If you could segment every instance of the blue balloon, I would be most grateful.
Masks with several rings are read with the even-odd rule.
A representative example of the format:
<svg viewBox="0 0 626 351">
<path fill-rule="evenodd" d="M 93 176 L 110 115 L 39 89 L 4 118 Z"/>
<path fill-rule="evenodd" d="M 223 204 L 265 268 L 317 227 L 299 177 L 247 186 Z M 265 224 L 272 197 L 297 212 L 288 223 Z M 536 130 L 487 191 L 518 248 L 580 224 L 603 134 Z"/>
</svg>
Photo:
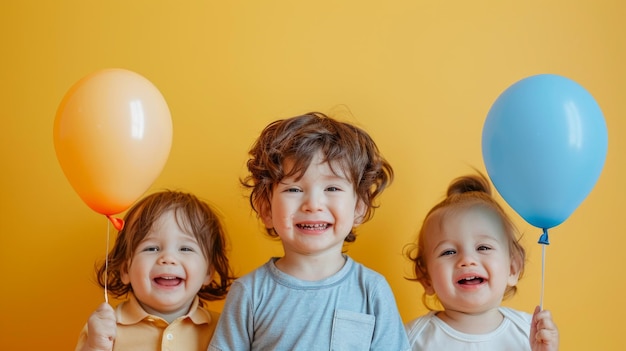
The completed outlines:
<svg viewBox="0 0 626 351">
<path fill-rule="evenodd" d="M 594 186 L 603 168 L 608 147 L 607 128 L 601 109 L 594 99 L 582 86 L 570 79 L 552 74 L 541 74 L 522 79 L 509 87 L 500 95 L 489 110 L 482 132 L 482 153 L 487 172 L 496 189 L 510 206 L 531 225 L 545 229 L 554 227 L 565 221 L 587 196 Z"/>
</svg>

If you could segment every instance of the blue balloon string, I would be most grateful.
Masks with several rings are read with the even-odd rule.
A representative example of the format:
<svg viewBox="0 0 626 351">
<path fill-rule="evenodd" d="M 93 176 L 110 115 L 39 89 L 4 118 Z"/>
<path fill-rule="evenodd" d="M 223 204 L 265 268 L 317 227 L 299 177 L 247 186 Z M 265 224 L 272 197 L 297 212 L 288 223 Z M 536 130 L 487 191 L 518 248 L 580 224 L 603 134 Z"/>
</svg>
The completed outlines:
<svg viewBox="0 0 626 351">
<path fill-rule="evenodd" d="M 543 245 L 542 246 L 542 262 L 541 285 L 540 306 L 540 310 L 543 310 L 544 291 L 545 279 L 545 258 L 546 246 L 550 244 L 549 241 L 548 230 L 545 228 L 543 228 L 543 233 L 540 237 L 538 243 Z"/>
</svg>

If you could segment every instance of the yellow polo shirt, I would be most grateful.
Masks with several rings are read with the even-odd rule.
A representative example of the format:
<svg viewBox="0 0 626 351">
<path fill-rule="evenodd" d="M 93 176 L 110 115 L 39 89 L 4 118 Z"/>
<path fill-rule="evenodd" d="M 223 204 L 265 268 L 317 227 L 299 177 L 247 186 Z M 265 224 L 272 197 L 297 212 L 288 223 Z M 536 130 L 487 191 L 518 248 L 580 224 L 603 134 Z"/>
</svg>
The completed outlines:
<svg viewBox="0 0 626 351">
<path fill-rule="evenodd" d="M 199 306 L 199 298 L 196 296 L 187 315 L 178 318 L 169 324 L 162 318 L 150 315 L 143 310 L 134 296 L 130 294 L 128 300 L 121 303 L 116 307 L 117 331 L 117 336 L 115 341 L 113 351 L 123 351 L 127 350 L 138 351 L 206 351 L 218 320 L 219 313 L 207 310 Z M 76 350 L 80 350 L 87 339 L 88 329 L 86 323 L 79 338 Z"/>
</svg>

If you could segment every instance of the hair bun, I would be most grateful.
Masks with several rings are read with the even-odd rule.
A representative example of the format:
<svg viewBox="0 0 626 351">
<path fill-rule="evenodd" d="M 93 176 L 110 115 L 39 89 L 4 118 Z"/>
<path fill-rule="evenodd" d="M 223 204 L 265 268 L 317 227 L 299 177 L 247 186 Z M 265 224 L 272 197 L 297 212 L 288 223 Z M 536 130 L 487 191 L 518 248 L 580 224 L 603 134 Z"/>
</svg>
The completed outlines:
<svg viewBox="0 0 626 351">
<path fill-rule="evenodd" d="M 460 177 L 453 180 L 450 184 L 447 191 L 447 195 L 448 197 L 456 194 L 460 194 L 468 192 L 482 192 L 491 195 L 491 187 L 489 182 L 483 174 L 477 175 L 469 175 Z"/>
</svg>

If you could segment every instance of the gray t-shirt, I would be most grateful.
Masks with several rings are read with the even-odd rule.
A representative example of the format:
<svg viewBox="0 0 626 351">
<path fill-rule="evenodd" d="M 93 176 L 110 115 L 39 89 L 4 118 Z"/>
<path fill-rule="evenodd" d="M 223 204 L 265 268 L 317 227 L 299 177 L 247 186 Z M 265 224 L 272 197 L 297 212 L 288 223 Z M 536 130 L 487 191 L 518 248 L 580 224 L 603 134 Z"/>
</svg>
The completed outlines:
<svg viewBox="0 0 626 351">
<path fill-rule="evenodd" d="M 209 351 L 274 350 L 370 350 L 403 351 L 409 349 L 408 339 L 391 288 L 383 276 L 346 256 L 346 263 L 340 271 L 328 278 L 318 281 L 303 281 L 286 274 L 276 268 L 275 261 L 279 258 L 272 258 L 267 263 L 237 280 L 232 285 L 209 347 Z"/>
</svg>

